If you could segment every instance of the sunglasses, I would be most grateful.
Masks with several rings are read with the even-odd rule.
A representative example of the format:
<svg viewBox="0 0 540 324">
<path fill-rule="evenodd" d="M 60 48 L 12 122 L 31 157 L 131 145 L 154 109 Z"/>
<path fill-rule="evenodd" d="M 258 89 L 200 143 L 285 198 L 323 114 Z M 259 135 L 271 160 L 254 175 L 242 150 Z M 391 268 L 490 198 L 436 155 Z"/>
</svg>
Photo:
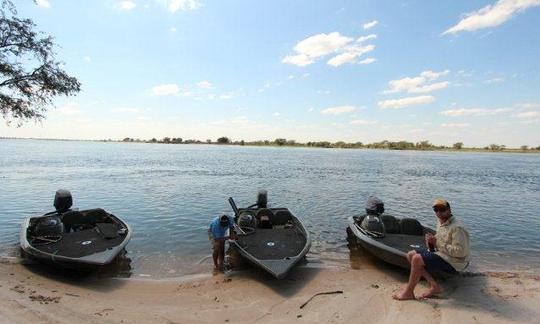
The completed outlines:
<svg viewBox="0 0 540 324">
<path fill-rule="evenodd" d="M 447 209 L 447 207 L 442 207 L 436 206 L 434 207 L 433 208 L 434 212 L 445 212 Z"/>
</svg>

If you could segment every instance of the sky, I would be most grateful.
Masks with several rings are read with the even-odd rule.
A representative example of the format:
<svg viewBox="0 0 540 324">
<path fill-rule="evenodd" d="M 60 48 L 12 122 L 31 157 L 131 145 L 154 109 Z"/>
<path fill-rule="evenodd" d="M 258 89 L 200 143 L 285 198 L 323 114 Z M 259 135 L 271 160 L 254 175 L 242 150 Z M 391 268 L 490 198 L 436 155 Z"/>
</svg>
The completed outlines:
<svg viewBox="0 0 540 324">
<path fill-rule="evenodd" d="M 57 58 L 64 62 L 64 69 L 82 83 L 82 90 L 77 96 L 57 99 L 41 123 L 28 122 L 21 126 L 0 122 L 0 136 L 83 139 L 104 139 L 180 137 L 184 139 L 214 140 L 222 136 L 245 141 L 284 138 L 300 141 L 337 141 L 370 143 L 385 140 L 427 141 L 443 146 L 462 141 L 466 147 L 481 147 L 494 143 L 512 147 L 540 145 L 540 0 L 343 1 L 157 0 L 106 0 L 84 1 L 37 0 L 16 2 L 19 16 L 31 18 L 39 30 L 55 38 Z"/>
</svg>

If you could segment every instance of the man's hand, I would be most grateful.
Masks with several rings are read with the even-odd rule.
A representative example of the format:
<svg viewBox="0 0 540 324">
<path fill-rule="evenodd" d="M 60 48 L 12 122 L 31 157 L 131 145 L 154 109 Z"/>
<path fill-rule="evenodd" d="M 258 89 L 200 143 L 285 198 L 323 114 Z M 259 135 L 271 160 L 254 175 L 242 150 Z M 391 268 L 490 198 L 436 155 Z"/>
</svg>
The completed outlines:
<svg viewBox="0 0 540 324">
<path fill-rule="evenodd" d="M 435 248 L 436 244 L 436 240 L 435 236 L 430 233 L 429 233 L 425 235 L 425 239 L 426 245 L 430 251 L 433 251 Z"/>
</svg>

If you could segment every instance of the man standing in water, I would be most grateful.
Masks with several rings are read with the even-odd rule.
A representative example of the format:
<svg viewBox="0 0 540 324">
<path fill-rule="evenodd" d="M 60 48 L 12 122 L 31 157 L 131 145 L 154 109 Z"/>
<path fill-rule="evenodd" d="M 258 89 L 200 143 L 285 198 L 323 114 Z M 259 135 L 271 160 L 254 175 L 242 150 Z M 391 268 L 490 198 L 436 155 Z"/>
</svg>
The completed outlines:
<svg viewBox="0 0 540 324">
<path fill-rule="evenodd" d="M 414 289 L 422 276 L 431 284 L 429 289 L 420 296 L 423 298 L 429 298 L 442 292 L 442 287 L 435 281 L 430 272 L 440 272 L 453 273 L 464 270 L 470 261 L 469 240 L 469 235 L 467 231 L 460 222 L 456 220 L 451 211 L 449 203 L 443 199 L 436 199 L 432 205 L 438 220 L 436 235 L 426 234 L 425 240 L 428 250 L 415 250 L 408 252 L 407 258 L 411 266 L 410 276 L 407 286 L 403 291 L 394 293 L 392 297 L 397 300 L 406 300 L 415 299 Z"/>
<path fill-rule="evenodd" d="M 223 267 L 225 251 L 225 241 L 230 238 L 235 239 L 236 237 L 234 230 L 233 232 L 234 224 L 234 218 L 225 214 L 221 215 L 213 219 L 209 226 L 208 232 L 209 238 L 212 244 L 213 252 L 214 272 L 223 271 Z M 229 231 L 229 236 L 226 236 L 228 229 Z"/>
</svg>

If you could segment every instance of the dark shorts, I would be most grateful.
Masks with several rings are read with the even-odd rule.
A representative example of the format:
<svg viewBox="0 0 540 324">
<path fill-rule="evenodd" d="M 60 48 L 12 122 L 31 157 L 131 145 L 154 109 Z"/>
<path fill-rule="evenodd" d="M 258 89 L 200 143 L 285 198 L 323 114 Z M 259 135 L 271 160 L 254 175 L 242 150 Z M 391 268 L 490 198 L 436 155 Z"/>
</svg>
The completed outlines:
<svg viewBox="0 0 540 324">
<path fill-rule="evenodd" d="M 425 269 L 430 273 L 437 272 L 443 272 L 451 274 L 455 274 L 456 270 L 447 262 L 445 260 L 435 253 L 425 249 L 416 249 L 416 252 L 421 255 L 425 265 Z"/>
</svg>

